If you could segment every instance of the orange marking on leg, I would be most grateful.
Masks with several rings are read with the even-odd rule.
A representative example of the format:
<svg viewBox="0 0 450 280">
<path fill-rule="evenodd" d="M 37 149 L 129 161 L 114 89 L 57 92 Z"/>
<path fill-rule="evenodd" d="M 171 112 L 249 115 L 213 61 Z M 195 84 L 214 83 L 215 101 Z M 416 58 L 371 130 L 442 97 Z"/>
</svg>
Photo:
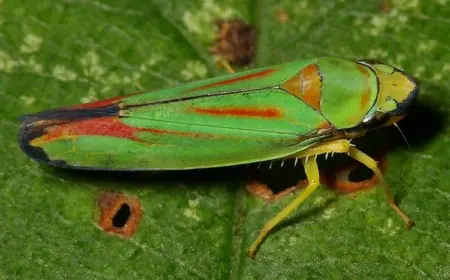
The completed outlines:
<svg viewBox="0 0 450 280">
<path fill-rule="evenodd" d="M 321 82 L 320 70 L 316 64 L 310 64 L 301 70 L 299 74 L 294 76 L 283 84 L 281 87 L 299 98 L 313 108 L 320 111 L 321 92 L 322 80 Z"/>
</svg>

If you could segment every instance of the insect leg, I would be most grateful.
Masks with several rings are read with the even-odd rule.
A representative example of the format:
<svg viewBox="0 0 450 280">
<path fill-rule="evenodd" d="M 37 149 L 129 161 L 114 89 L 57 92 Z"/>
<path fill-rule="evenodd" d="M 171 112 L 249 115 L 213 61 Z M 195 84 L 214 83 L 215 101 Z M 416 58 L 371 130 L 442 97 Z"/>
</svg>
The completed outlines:
<svg viewBox="0 0 450 280">
<path fill-rule="evenodd" d="M 351 146 L 350 141 L 345 139 L 342 139 L 338 140 L 322 143 L 316 146 L 313 146 L 303 151 L 301 151 L 292 155 L 291 155 L 286 158 L 292 158 L 297 157 L 301 158 L 306 157 L 315 156 L 332 152 L 337 153 L 347 153 L 349 150 Z"/>
<path fill-rule="evenodd" d="M 406 215 L 396 204 L 393 196 L 388 185 L 384 181 L 383 176 L 377 165 L 376 161 L 361 151 L 354 147 L 350 147 L 349 152 L 350 157 L 360 162 L 372 170 L 382 184 L 384 188 L 385 194 L 389 204 L 400 217 L 401 217 L 405 224 L 405 227 L 408 229 L 412 228 L 415 224 L 413 220 Z"/>
<path fill-rule="evenodd" d="M 319 181 L 320 177 L 318 168 L 317 163 L 315 159 L 311 159 L 307 162 L 303 157 L 302 160 L 306 175 L 309 183 L 305 190 L 298 195 L 290 204 L 277 215 L 268 222 L 266 223 L 255 241 L 252 243 L 247 252 L 250 257 L 254 257 L 256 251 L 258 247 L 270 230 L 274 228 L 278 224 L 282 221 L 291 213 L 318 187 L 320 183 Z"/>
<path fill-rule="evenodd" d="M 231 74 L 236 73 L 236 72 L 229 63 L 225 60 L 220 60 L 216 63 L 220 66 L 224 68 L 227 72 Z"/>
</svg>

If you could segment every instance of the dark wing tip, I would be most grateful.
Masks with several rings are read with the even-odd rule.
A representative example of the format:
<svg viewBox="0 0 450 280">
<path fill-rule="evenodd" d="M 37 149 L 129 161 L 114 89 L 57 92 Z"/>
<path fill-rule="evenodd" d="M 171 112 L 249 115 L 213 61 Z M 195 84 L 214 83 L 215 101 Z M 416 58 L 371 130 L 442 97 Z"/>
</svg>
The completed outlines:
<svg viewBox="0 0 450 280">
<path fill-rule="evenodd" d="M 51 161 L 48 156 L 42 148 L 31 145 L 31 141 L 43 135 L 44 133 L 44 129 L 42 126 L 36 125 L 36 121 L 40 119 L 34 115 L 30 115 L 26 116 L 19 117 L 22 121 L 18 135 L 18 139 L 19 145 L 22 151 L 28 156 L 34 160 L 46 163 L 50 163 Z"/>
<path fill-rule="evenodd" d="M 51 126 L 55 126 L 63 123 L 72 122 L 80 120 L 110 116 L 115 116 L 119 115 L 120 109 L 117 104 L 107 105 L 107 106 L 91 108 L 81 108 L 71 107 L 52 109 L 33 114 L 22 116 L 18 118 L 22 121 L 18 135 L 18 140 L 21 150 L 28 156 L 34 160 L 40 162 L 50 165 L 61 167 L 70 167 L 66 162 L 59 160 L 51 160 L 43 148 L 31 145 L 32 140 L 47 134 L 46 129 Z"/>
</svg>

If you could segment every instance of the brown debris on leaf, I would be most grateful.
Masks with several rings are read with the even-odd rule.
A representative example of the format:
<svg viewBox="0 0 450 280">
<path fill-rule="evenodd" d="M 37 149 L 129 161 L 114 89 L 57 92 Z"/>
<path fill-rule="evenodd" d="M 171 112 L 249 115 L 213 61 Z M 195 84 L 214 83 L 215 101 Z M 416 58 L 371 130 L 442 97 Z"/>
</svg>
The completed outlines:
<svg viewBox="0 0 450 280">
<path fill-rule="evenodd" d="M 256 30 L 251 26 L 247 24 L 241 19 L 233 19 L 231 20 L 216 20 L 217 32 L 214 46 L 210 47 L 209 51 L 216 56 L 217 60 L 223 60 L 231 64 L 239 66 L 245 66 L 250 64 L 254 58 L 256 50 Z"/>
<path fill-rule="evenodd" d="M 98 196 L 97 202 L 100 214 L 98 224 L 103 231 L 107 233 L 116 235 L 124 238 L 131 237 L 136 232 L 137 226 L 140 220 L 142 212 L 139 200 L 133 197 L 130 197 L 118 192 L 104 192 Z"/>
<path fill-rule="evenodd" d="M 392 8 L 390 1 L 391 0 L 381 0 L 380 5 L 379 3 L 379 8 L 381 12 L 386 13 L 386 14 L 390 12 Z"/>
</svg>

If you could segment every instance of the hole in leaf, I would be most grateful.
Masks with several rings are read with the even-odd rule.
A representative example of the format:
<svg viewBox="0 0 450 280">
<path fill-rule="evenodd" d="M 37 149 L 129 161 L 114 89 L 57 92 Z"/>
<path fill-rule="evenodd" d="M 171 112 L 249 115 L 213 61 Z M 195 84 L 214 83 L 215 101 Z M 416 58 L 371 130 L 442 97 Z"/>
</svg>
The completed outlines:
<svg viewBox="0 0 450 280">
<path fill-rule="evenodd" d="M 112 222 L 113 226 L 117 228 L 121 228 L 125 226 L 127 223 L 131 215 L 131 209 L 129 205 L 123 202 L 119 209 L 114 216 L 113 215 Z"/>
<path fill-rule="evenodd" d="M 121 237 L 130 237 L 135 233 L 138 224 L 141 218 L 142 210 L 138 199 L 118 192 L 104 192 L 98 197 L 99 217 L 98 224 L 103 231 L 107 233 L 117 235 Z"/>
</svg>

